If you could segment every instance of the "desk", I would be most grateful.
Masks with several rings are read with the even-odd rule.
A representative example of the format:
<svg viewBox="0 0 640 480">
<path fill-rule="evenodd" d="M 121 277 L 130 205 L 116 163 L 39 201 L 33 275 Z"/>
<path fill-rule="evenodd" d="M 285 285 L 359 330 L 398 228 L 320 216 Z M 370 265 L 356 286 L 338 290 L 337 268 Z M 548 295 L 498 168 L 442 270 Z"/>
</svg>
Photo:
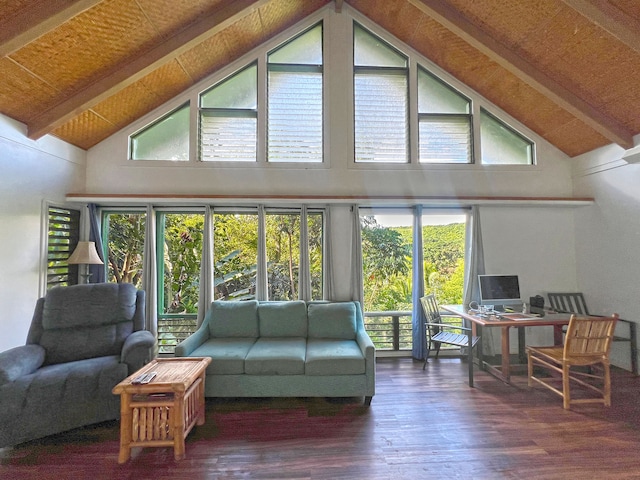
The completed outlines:
<svg viewBox="0 0 640 480">
<path fill-rule="evenodd" d="M 469 312 L 468 308 L 461 305 L 441 305 L 442 309 L 459 316 L 471 323 L 472 335 L 477 335 L 477 327 L 499 327 L 502 331 L 501 353 L 502 359 L 499 367 L 485 363 L 480 349 L 478 350 L 480 367 L 505 382 L 510 383 L 511 366 L 510 361 L 510 343 L 509 332 L 512 327 L 518 328 L 519 355 L 524 355 L 525 345 L 524 327 L 539 326 L 554 326 L 554 343 L 558 345 L 562 344 L 562 327 L 569 323 L 571 315 L 551 312 L 542 317 L 516 320 L 500 317 L 496 315 L 481 315 L 476 312 Z"/>
</svg>

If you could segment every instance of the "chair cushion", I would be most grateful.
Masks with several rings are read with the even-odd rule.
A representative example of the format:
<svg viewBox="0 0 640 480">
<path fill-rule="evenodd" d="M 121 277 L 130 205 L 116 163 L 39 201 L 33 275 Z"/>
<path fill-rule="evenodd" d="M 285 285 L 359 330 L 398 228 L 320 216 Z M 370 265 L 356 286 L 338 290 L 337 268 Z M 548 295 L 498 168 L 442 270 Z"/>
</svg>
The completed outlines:
<svg viewBox="0 0 640 480">
<path fill-rule="evenodd" d="M 258 302 L 254 300 L 248 301 L 213 301 L 207 314 L 210 334 L 211 337 L 238 337 L 247 338 L 252 337 L 256 338 L 259 334 L 257 309 L 258 307 Z"/>
<path fill-rule="evenodd" d="M 365 359 L 356 341 L 352 340 L 320 339 L 308 339 L 305 372 L 306 375 L 340 375 L 365 374 Z"/>
<path fill-rule="evenodd" d="M 229 338 L 210 338 L 194 350 L 190 355 L 196 357 L 211 357 L 212 361 L 207 367 L 206 372 L 208 375 L 217 374 L 245 374 L 245 359 L 249 351 L 256 341 L 256 337 L 245 338 L 231 337 Z"/>
<path fill-rule="evenodd" d="M 351 340 L 356 339 L 356 305 L 352 302 L 337 302 L 335 303 L 320 303 L 316 304 L 312 303 L 308 305 L 309 338 L 329 338 Z"/>
<path fill-rule="evenodd" d="M 280 338 L 268 337 L 260 337 L 250 350 L 245 361 L 245 373 L 256 375 L 302 375 L 305 373 L 306 339 L 293 337 Z"/>
<path fill-rule="evenodd" d="M 258 309 L 260 337 L 307 337 L 307 311 L 305 301 L 287 301 L 285 302 L 268 302 L 260 303 Z"/>
</svg>

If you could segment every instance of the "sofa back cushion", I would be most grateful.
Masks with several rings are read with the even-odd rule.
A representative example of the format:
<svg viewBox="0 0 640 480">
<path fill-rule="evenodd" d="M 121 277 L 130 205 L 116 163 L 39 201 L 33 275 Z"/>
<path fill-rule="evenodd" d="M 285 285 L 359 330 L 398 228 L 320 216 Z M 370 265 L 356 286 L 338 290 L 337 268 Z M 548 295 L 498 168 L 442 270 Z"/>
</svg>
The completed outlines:
<svg viewBox="0 0 640 480">
<path fill-rule="evenodd" d="M 310 303 L 308 306 L 309 338 L 333 338 L 338 339 L 351 340 L 356 338 L 356 305 L 352 302 L 337 302 L 333 303 Z"/>
<path fill-rule="evenodd" d="M 307 337 L 307 310 L 305 301 L 298 300 L 296 301 L 278 301 L 260 302 L 258 309 L 258 313 L 260 325 L 260 337 Z"/>
<path fill-rule="evenodd" d="M 124 341 L 134 330 L 133 320 L 136 310 L 136 287 L 132 284 L 103 283 L 78 285 L 67 287 L 55 287 L 47 292 L 42 313 L 42 334 L 38 343 L 46 350 L 45 364 L 52 364 L 110 355 L 120 355 Z"/>
<path fill-rule="evenodd" d="M 257 307 L 259 302 L 253 300 L 247 301 L 213 301 L 207 315 L 209 330 L 211 337 L 234 337 L 255 338 L 259 335 Z"/>
</svg>

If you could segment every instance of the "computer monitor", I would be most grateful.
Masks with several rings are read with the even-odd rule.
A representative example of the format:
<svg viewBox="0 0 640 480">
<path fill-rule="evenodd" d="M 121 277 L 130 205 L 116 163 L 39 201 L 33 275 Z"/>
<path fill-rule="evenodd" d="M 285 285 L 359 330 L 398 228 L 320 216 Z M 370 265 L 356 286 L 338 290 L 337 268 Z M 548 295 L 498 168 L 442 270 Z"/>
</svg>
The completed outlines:
<svg viewBox="0 0 640 480">
<path fill-rule="evenodd" d="M 480 291 L 480 299 L 482 305 L 512 305 L 520 303 L 521 299 L 518 276 L 516 275 L 478 275 Z"/>
</svg>

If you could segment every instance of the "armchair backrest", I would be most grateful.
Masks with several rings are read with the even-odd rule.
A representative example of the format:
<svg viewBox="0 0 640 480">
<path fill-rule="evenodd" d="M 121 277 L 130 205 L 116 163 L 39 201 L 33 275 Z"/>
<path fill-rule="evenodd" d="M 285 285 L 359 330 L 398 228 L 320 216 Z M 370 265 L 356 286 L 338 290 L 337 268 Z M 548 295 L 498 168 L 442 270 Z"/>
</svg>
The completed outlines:
<svg viewBox="0 0 640 480">
<path fill-rule="evenodd" d="M 136 289 L 132 284 L 102 283 L 59 287 L 55 287 L 48 291 L 45 297 L 39 300 L 26 343 L 40 344 L 46 350 L 45 365 L 72 361 L 95 357 L 120 354 L 125 340 L 131 333 L 144 328 L 144 292 Z"/>
</svg>

